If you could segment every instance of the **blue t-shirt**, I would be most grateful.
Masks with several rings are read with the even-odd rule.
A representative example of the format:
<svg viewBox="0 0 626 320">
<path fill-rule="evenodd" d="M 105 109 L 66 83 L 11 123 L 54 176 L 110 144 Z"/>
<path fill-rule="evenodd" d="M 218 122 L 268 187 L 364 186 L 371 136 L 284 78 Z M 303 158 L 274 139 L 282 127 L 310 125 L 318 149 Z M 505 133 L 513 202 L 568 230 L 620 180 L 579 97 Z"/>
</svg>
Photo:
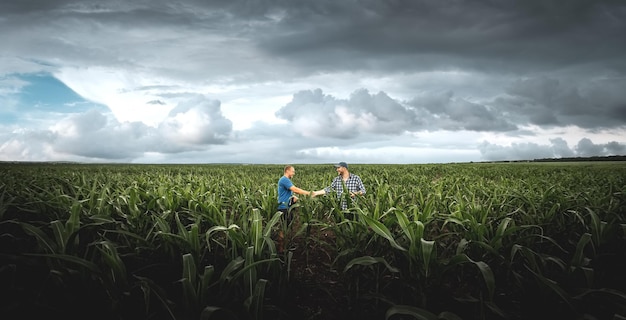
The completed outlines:
<svg viewBox="0 0 626 320">
<path fill-rule="evenodd" d="M 278 182 L 278 209 L 288 209 L 289 201 L 293 193 L 290 189 L 293 185 L 292 181 L 288 178 L 286 176 L 282 176 Z"/>
</svg>

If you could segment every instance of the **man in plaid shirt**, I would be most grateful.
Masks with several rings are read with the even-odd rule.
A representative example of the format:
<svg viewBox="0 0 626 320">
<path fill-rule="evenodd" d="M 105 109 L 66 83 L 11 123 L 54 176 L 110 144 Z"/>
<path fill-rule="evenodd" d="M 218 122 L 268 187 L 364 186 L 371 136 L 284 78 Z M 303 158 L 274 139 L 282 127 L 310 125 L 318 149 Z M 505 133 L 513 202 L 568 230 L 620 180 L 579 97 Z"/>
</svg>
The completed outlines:
<svg viewBox="0 0 626 320">
<path fill-rule="evenodd" d="M 366 191 L 361 179 L 358 175 L 353 174 L 349 172 L 347 162 L 340 162 L 334 166 L 338 174 L 338 176 L 334 179 L 329 187 L 314 192 L 313 196 L 329 194 L 333 190 L 337 193 L 337 197 L 341 199 L 343 191 L 343 183 L 348 190 L 351 199 L 354 201 L 356 195 L 364 195 Z M 342 198 L 341 205 L 342 210 L 347 210 L 349 204 Z"/>
</svg>

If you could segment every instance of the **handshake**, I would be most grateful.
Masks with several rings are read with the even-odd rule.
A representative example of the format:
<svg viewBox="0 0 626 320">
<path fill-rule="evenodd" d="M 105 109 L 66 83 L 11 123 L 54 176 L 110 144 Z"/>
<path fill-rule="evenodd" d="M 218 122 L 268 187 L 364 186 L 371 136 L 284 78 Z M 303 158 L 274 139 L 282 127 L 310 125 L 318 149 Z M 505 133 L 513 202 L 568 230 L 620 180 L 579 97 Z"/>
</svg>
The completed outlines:
<svg viewBox="0 0 626 320">
<path fill-rule="evenodd" d="M 361 179 L 358 175 L 353 174 L 348 171 L 348 166 L 345 162 L 341 162 L 333 166 L 338 174 L 333 180 L 330 186 L 316 191 L 309 191 L 296 187 L 291 181 L 291 180 L 295 174 L 295 168 L 290 165 L 286 166 L 284 170 L 284 175 L 279 179 L 278 186 L 278 196 L 279 204 L 284 204 L 288 201 L 285 199 L 291 199 L 297 202 L 297 198 L 294 194 L 314 197 L 327 194 L 327 193 L 332 191 L 336 192 L 338 197 L 342 196 L 344 189 L 349 193 L 350 197 L 354 199 L 357 196 L 361 196 L 366 193 L 365 188 Z M 345 206 L 345 202 L 342 200 L 342 206 Z"/>
<path fill-rule="evenodd" d="M 305 191 L 302 194 L 308 195 L 312 197 L 314 197 L 327 194 L 325 189 L 319 189 L 321 190 L 313 191 Z M 354 197 L 358 195 L 362 195 L 365 193 L 362 191 L 351 192 L 353 191 L 350 192 L 350 197 L 354 198 Z"/>
</svg>

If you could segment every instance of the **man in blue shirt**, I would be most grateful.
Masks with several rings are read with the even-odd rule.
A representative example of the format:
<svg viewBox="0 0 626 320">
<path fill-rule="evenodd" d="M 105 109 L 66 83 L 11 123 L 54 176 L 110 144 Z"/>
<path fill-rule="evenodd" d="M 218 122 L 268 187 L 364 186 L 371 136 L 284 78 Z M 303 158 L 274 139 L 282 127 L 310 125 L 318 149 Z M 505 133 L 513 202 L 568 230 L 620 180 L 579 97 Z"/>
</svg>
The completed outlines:
<svg viewBox="0 0 626 320">
<path fill-rule="evenodd" d="M 367 192 L 360 177 L 357 175 L 350 173 L 348 169 L 348 164 L 345 162 L 340 162 L 334 166 L 338 174 L 338 176 L 334 178 L 330 186 L 324 189 L 313 192 L 314 196 L 327 194 L 334 190 L 337 194 L 337 196 L 340 200 L 343 193 L 343 187 L 344 183 L 351 198 L 354 201 L 356 195 L 363 195 Z M 347 210 L 349 204 L 342 198 L 341 205 L 341 210 Z"/>
<path fill-rule="evenodd" d="M 288 227 L 290 225 L 293 219 L 293 214 L 290 208 L 298 199 L 293 193 L 304 195 L 313 195 L 313 191 L 307 191 L 297 187 L 293 184 L 291 180 L 295 174 L 295 169 L 291 164 L 284 167 L 284 174 L 278 181 L 278 211 L 281 211 Z M 281 228 L 278 235 L 277 247 L 278 253 L 283 252 L 284 233 Z"/>
</svg>

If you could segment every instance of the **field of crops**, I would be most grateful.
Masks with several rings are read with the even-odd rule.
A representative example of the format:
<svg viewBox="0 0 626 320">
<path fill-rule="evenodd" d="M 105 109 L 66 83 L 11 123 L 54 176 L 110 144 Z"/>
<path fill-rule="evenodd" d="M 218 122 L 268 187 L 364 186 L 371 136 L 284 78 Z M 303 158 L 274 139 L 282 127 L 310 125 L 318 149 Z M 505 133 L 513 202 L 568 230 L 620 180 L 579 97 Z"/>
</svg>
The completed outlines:
<svg viewBox="0 0 626 320">
<path fill-rule="evenodd" d="M 296 223 L 287 227 L 276 209 L 276 182 L 283 172 L 283 165 L 164 165 L 0 163 L 0 314 L 3 319 L 61 318 L 66 319 L 488 319 L 626 319 L 626 162 L 582 162 L 578 163 L 495 163 L 411 165 L 351 165 L 350 170 L 361 177 L 368 192 L 346 211 L 341 211 L 336 195 L 299 198 Z M 308 191 L 327 187 L 336 174 L 332 165 L 296 165 L 295 185 Z M 275 239 L 278 229 L 286 229 L 291 250 L 277 253 Z"/>
</svg>

